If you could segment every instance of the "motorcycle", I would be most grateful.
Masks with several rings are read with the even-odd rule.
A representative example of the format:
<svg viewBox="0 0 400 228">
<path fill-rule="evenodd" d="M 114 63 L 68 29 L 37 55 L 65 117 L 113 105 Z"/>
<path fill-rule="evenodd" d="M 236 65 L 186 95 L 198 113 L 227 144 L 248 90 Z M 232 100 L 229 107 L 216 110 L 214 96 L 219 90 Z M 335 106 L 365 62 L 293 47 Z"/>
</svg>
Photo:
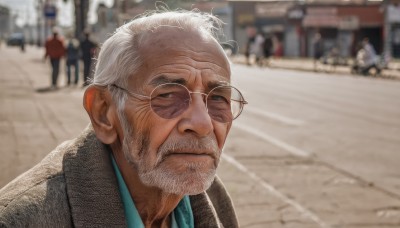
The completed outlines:
<svg viewBox="0 0 400 228">
<path fill-rule="evenodd" d="M 363 53 L 361 49 L 357 54 L 356 58 L 353 65 L 351 67 L 351 73 L 354 74 L 362 75 L 367 76 L 379 76 L 381 73 L 383 69 L 387 69 L 389 61 L 389 56 L 384 54 L 378 56 L 377 55 L 373 64 L 367 65 L 364 63 L 363 58 L 364 53 Z"/>
</svg>

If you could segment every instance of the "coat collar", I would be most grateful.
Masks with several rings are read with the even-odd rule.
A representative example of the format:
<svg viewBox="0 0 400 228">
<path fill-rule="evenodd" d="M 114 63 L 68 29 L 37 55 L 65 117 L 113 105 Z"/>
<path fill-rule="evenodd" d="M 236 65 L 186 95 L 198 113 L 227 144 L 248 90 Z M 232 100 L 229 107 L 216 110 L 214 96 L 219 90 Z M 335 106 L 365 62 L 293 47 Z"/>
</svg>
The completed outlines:
<svg viewBox="0 0 400 228">
<path fill-rule="evenodd" d="M 126 227 L 123 205 L 120 194 L 116 177 L 112 167 L 111 160 L 109 155 L 110 151 L 109 147 L 100 142 L 96 137 L 91 126 L 88 126 L 75 142 L 65 155 L 63 165 L 67 188 L 67 193 L 71 210 L 72 219 L 75 227 L 89 227 L 93 226 L 112 227 Z M 207 194 L 202 192 L 201 194 L 190 197 L 194 217 L 195 227 L 222 227 L 215 210 Z"/>
<path fill-rule="evenodd" d="M 75 144 L 77 146 L 73 148 L 65 154 L 63 166 L 66 180 L 68 198 L 70 203 L 72 220 L 76 227 L 104 226 L 105 227 L 126 227 L 124 213 L 116 178 L 112 168 L 108 148 L 97 139 L 90 125 L 78 138 Z"/>
</svg>

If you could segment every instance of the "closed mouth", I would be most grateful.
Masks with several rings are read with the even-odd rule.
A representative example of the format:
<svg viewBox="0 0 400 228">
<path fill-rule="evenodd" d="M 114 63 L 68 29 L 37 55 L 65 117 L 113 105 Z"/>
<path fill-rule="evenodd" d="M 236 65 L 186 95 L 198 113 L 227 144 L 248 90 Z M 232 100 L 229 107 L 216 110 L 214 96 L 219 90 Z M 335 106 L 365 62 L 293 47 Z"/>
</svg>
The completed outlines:
<svg viewBox="0 0 400 228">
<path fill-rule="evenodd" d="M 215 154 L 212 152 L 203 152 L 205 151 L 199 152 L 194 151 L 192 152 L 187 152 L 181 151 L 183 152 L 177 151 L 171 151 L 167 153 L 169 154 L 164 155 L 166 156 L 164 157 L 173 156 L 197 156 L 199 157 L 208 156 L 214 159 L 215 159 Z"/>
</svg>

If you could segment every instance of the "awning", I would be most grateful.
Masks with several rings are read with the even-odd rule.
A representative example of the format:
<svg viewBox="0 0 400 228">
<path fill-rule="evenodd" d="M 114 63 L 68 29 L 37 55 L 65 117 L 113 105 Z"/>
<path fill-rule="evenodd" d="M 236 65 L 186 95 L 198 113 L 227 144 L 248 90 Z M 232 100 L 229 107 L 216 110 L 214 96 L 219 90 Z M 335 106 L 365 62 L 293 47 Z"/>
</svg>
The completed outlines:
<svg viewBox="0 0 400 228">
<path fill-rule="evenodd" d="M 301 24 L 305 27 L 332 27 L 336 28 L 339 26 L 340 20 L 336 15 L 325 15 L 327 16 L 319 15 L 306 15 L 303 20 Z"/>
<path fill-rule="evenodd" d="M 255 15 L 259 18 L 263 18 L 286 17 L 289 8 L 290 8 L 294 5 L 293 3 L 277 2 L 275 3 L 256 3 L 255 6 Z"/>
</svg>

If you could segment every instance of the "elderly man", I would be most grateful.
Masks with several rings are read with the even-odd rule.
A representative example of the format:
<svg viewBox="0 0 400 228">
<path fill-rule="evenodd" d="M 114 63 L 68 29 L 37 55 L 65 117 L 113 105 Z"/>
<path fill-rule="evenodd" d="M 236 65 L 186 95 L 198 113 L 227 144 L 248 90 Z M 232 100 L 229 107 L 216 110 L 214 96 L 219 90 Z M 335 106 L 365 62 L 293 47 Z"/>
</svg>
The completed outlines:
<svg viewBox="0 0 400 228">
<path fill-rule="evenodd" d="M 237 221 L 231 201 L 221 182 L 215 175 L 225 141 L 234 119 L 239 116 L 246 101 L 238 90 L 230 85 L 230 66 L 224 51 L 213 36 L 218 20 L 212 15 L 184 11 L 155 13 L 135 20 L 122 26 L 104 44 L 99 54 L 94 81 L 86 90 L 83 103 L 92 123 L 78 138 L 61 144 L 39 164 L 0 190 L 0 227 L 92 227 L 238 227 Z"/>
</svg>

